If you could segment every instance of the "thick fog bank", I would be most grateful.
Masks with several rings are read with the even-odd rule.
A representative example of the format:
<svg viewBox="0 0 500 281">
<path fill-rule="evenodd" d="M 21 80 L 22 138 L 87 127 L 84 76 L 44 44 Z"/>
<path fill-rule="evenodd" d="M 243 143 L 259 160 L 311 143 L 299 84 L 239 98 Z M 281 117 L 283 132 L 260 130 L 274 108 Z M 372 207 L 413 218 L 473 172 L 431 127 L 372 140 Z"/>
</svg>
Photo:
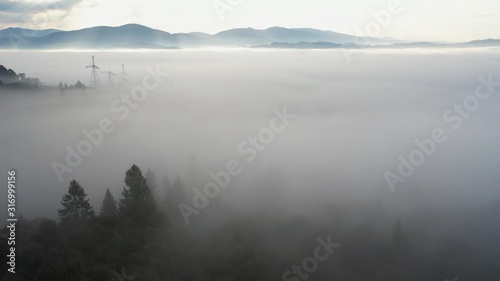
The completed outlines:
<svg viewBox="0 0 500 281">
<path fill-rule="evenodd" d="M 500 133 L 498 122 L 500 118 L 500 52 L 497 48 L 458 51 L 365 51 L 347 54 L 341 50 L 309 51 L 192 51 L 91 53 L 81 52 L 0 52 L 0 64 L 51 85 L 83 83 L 89 85 L 90 69 L 86 68 L 93 54 L 101 71 L 100 78 L 104 88 L 30 91 L 0 89 L 0 177 L 6 183 L 7 169 L 15 168 L 18 174 L 18 212 L 28 217 L 43 216 L 54 217 L 71 179 L 79 181 L 88 193 L 94 208 L 98 209 L 107 187 L 118 198 L 124 185 L 125 172 L 134 163 L 144 171 L 151 169 L 160 183 L 165 174 L 172 182 L 179 175 L 187 189 L 186 204 L 194 205 L 192 187 L 202 190 L 206 184 L 214 181 L 210 174 L 225 170 L 229 162 L 238 164 L 241 170 L 216 197 L 233 210 L 270 209 L 293 213 L 317 213 L 322 203 L 379 202 L 388 208 L 409 212 L 415 208 L 478 204 L 487 205 L 492 199 L 500 197 L 500 176 L 498 172 Z M 92 144 L 91 151 L 72 167 L 67 159 L 70 150 L 77 151 L 82 140 Z M 125 64 L 127 84 L 108 88 L 108 70 L 116 74 L 112 78 L 117 85 L 121 80 L 121 63 Z M 102 139 L 89 139 L 95 130 L 101 130 Z M 417 144 L 430 140 L 427 151 Z M 483 98 L 474 97 L 480 84 Z M 257 137 L 257 145 L 252 144 L 252 136 Z M 391 175 L 392 185 L 387 180 L 388 171 Z M 68 168 L 62 172 L 58 163 Z M 54 165 L 59 168 L 60 182 Z M 459 104 L 465 112 L 456 111 Z"/>
</svg>

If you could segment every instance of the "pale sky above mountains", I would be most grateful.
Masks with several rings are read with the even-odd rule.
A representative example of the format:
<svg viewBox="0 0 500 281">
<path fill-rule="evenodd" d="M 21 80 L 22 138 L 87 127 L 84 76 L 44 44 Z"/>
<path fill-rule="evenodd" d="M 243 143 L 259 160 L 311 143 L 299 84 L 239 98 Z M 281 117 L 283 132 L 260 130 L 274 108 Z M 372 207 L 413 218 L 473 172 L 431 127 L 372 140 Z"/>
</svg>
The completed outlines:
<svg viewBox="0 0 500 281">
<path fill-rule="evenodd" d="M 426 0 L 357 0 L 349 1 L 327 0 L 185 0 L 149 0 L 135 1 L 113 0 L 63 0 L 59 1 L 33 0 L 10 0 L 0 2 L 0 29 L 11 27 L 20 27 L 34 29 L 43 29 L 52 28 L 68 30 L 104 25 L 117 26 L 129 23 L 136 23 L 174 33 L 196 31 L 214 33 L 232 28 L 247 27 L 262 29 L 274 26 L 293 27 L 308 27 L 357 35 L 361 35 L 371 28 L 371 33 L 377 37 L 390 37 L 403 40 L 448 41 L 467 41 L 477 39 L 500 38 L 500 0 L 442 0 L 438 1 Z M 375 20 L 374 14 L 387 9 L 391 4 L 397 13 L 391 13 L 391 18 L 382 17 L 382 24 L 373 25 Z"/>
</svg>

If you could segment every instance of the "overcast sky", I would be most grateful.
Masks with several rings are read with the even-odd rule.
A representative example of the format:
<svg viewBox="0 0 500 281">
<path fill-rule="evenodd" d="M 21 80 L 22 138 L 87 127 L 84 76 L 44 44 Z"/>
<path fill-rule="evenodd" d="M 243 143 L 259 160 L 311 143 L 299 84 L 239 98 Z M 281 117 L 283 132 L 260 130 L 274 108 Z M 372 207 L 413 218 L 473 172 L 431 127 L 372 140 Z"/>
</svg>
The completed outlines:
<svg viewBox="0 0 500 281">
<path fill-rule="evenodd" d="M 232 28 L 243 27 L 252 27 L 262 29 L 274 26 L 293 27 L 310 27 L 357 35 L 367 27 L 373 19 L 372 13 L 385 9 L 392 0 L 354 0 L 350 1 L 326 0 L 160 0 L 127 1 L 123 0 L 69 0 L 53 1 L 39 0 L 0 0 L 0 29 L 12 26 L 36 29 L 54 28 L 68 30 L 101 25 L 117 26 L 129 23 L 137 23 L 171 32 L 186 32 L 197 31 L 213 33 Z M 393 14 L 390 22 L 375 32 L 378 37 L 391 37 L 404 40 L 455 41 L 491 38 L 500 38 L 500 0 L 399 0 L 402 8 L 401 13 Z M 217 12 L 213 5 L 218 1 L 220 9 L 224 9 L 224 5 L 232 5 L 231 10 Z"/>
</svg>

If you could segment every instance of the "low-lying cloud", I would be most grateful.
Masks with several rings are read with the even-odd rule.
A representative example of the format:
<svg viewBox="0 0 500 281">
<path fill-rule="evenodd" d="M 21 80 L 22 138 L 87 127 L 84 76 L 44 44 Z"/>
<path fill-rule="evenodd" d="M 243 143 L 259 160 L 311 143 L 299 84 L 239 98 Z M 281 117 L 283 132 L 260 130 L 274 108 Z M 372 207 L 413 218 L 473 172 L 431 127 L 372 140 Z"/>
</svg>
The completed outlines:
<svg viewBox="0 0 500 281">
<path fill-rule="evenodd" d="M 158 179 L 168 176 L 172 181 L 179 175 L 188 189 L 201 188 L 211 181 L 210 172 L 224 169 L 229 160 L 240 161 L 243 170 L 216 198 L 243 210 L 271 207 L 294 212 L 309 212 L 316 202 L 341 202 L 347 200 L 380 200 L 389 207 L 410 210 L 412 206 L 486 203 L 493 198 L 500 196 L 498 167 L 500 134 L 497 127 L 500 99 L 496 93 L 455 132 L 418 170 L 392 193 L 384 177 L 384 172 L 398 166 L 398 156 L 410 153 L 415 147 L 414 140 L 426 138 L 433 129 L 443 125 L 442 113 L 473 93 L 480 75 L 500 80 L 497 49 L 454 52 L 428 51 L 360 52 L 350 65 L 346 63 L 341 51 L 177 51 L 144 53 L 95 53 L 100 68 L 119 72 L 124 61 L 132 80 L 128 87 L 94 90 L 26 92 L 0 90 L 0 160 L 0 171 L 16 168 L 18 173 L 20 212 L 29 217 L 41 215 L 53 217 L 70 180 L 76 179 L 85 187 L 93 205 L 98 207 L 107 187 L 118 198 L 123 185 L 124 173 L 134 162 L 144 170 L 152 169 Z M 124 122 L 116 122 L 116 128 L 70 173 L 65 174 L 60 183 L 50 163 L 66 158 L 66 145 L 75 145 L 86 136 L 81 131 L 97 128 L 103 118 L 115 119 L 109 105 L 143 81 L 147 67 L 157 66 L 171 75 L 158 88 L 151 91 Z M 56 52 L 37 53 L 19 52 L 2 55 L 6 66 L 52 85 L 63 83 L 73 84 L 78 80 L 88 84 L 89 70 L 84 67 L 92 54 L 81 52 L 66 53 Z M 284 108 L 297 118 L 248 164 L 238 153 L 238 145 L 267 126 L 273 117 L 273 108 Z"/>
</svg>

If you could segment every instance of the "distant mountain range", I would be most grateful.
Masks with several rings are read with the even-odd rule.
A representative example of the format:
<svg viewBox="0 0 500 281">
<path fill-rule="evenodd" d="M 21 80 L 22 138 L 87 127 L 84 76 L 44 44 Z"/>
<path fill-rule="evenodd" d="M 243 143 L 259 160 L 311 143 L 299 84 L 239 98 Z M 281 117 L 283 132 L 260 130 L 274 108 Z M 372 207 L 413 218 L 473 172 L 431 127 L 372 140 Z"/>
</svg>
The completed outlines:
<svg viewBox="0 0 500 281">
<path fill-rule="evenodd" d="M 56 32 L 60 32 L 61 30 L 52 29 L 42 30 L 36 30 L 20 28 L 6 28 L 8 29 L 0 30 L 0 39 L 6 38 L 33 37 L 41 37 L 49 35 Z"/>
<path fill-rule="evenodd" d="M 377 44 L 390 44 L 390 41 L 373 38 L 360 38 L 346 34 L 310 29 L 291 29 L 275 27 L 264 30 L 257 30 L 252 28 L 227 30 L 213 35 L 198 32 L 188 33 L 170 33 L 135 24 L 129 24 L 118 27 L 95 27 L 72 31 L 45 30 L 41 31 L 8 29 L 0 31 L 0 48 L 5 49 L 12 48 L 14 43 L 16 48 L 25 49 L 63 49 L 67 48 L 86 49 L 90 48 L 105 49 L 128 48 L 186 48 L 209 47 L 249 47 L 270 44 L 277 42 L 297 43 L 303 41 L 315 42 L 320 41 L 325 41 L 339 43 L 354 43 L 360 40 L 370 40 Z"/>
<path fill-rule="evenodd" d="M 52 29 L 44 30 L 35 30 L 16 28 L 10 28 L 0 31 L 0 49 L 168 49 L 214 47 L 248 47 L 271 48 L 304 48 L 304 49 L 385 47 L 394 48 L 423 47 L 467 47 L 500 46 L 500 40 L 490 39 L 457 44 L 437 44 L 425 42 L 412 43 L 402 42 L 396 40 L 354 36 L 345 34 L 308 28 L 292 28 L 274 27 L 263 30 L 259 30 L 251 28 L 233 29 L 221 32 L 213 35 L 199 32 L 185 33 L 170 33 L 136 24 L 129 24 L 117 27 L 102 26 L 70 31 L 64 31 Z"/>
</svg>

